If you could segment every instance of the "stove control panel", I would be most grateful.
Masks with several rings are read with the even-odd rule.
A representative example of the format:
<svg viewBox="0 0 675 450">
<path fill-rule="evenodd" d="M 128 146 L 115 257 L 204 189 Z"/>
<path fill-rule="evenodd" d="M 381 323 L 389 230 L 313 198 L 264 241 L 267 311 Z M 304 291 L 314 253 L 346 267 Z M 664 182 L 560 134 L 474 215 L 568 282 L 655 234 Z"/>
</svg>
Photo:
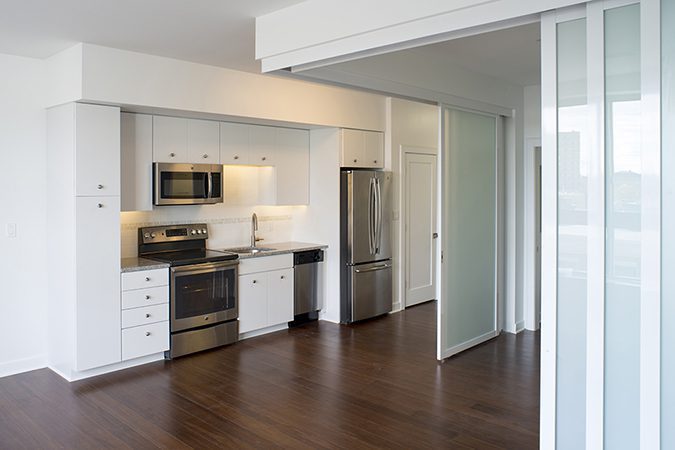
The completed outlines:
<svg viewBox="0 0 675 450">
<path fill-rule="evenodd" d="M 208 228 L 206 224 L 187 224 L 185 225 L 176 225 L 139 228 L 139 243 L 144 244 L 181 241 L 194 240 L 204 240 L 208 239 Z"/>
</svg>

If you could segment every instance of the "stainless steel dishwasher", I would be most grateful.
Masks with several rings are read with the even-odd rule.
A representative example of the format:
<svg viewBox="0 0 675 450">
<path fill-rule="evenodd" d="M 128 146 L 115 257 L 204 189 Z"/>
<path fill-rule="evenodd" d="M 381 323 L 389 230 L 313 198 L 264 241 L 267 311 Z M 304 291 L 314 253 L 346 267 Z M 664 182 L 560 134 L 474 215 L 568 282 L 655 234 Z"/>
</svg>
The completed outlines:
<svg viewBox="0 0 675 450">
<path fill-rule="evenodd" d="M 294 253 L 294 320 L 290 325 L 299 325 L 310 320 L 314 320 L 318 318 L 318 312 L 322 306 L 322 277 L 320 268 L 324 258 L 324 254 L 323 250 L 319 249 L 315 250 L 303 251 Z"/>
</svg>

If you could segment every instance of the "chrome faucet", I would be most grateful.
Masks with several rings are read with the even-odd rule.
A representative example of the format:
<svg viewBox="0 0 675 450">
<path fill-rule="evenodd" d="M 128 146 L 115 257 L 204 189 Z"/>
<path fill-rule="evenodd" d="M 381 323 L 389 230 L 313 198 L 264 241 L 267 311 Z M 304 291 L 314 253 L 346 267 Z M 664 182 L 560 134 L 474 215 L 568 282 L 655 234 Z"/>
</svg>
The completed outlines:
<svg viewBox="0 0 675 450">
<path fill-rule="evenodd" d="M 254 248 L 256 247 L 256 242 L 262 239 L 256 238 L 256 232 L 258 229 L 258 219 L 256 213 L 252 213 L 251 224 L 251 247 Z"/>
</svg>

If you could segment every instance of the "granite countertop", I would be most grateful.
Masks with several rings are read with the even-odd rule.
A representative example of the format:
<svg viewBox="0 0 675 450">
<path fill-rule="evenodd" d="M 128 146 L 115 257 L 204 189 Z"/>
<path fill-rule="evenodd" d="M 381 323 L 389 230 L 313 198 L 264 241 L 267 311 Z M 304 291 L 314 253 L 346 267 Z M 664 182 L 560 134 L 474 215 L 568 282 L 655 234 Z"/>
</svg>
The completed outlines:
<svg viewBox="0 0 675 450">
<path fill-rule="evenodd" d="M 121 271 L 122 273 L 156 269 L 169 268 L 170 264 L 137 257 L 130 257 L 128 258 L 121 258 Z"/>
<path fill-rule="evenodd" d="M 266 248 L 272 248 L 273 250 L 264 251 L 254 254 L 239 254 L 239 259 L 246 259 L 292 253 L 296 252 L 328 248 L 328 246 L 324 244 L 307 243 L 299 242 L 266 243 L 264 242 L 260 242 L 257 247 Z M 221 250 L 227 251 L 227 249 L 218 249 Z"/>
</svg>

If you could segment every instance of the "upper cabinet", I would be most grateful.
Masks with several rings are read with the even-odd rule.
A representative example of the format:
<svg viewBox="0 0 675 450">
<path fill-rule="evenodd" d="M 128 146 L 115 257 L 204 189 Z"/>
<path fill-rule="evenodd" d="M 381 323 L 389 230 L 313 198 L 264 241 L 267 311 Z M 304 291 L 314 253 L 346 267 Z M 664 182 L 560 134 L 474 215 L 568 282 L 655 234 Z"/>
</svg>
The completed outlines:
<svg viewBox="0 0 675 450">
<path fill-rule="evenodd" d="M 341 129 L 341 167 L 366 168 L 384 168 L 384 136 L 381 132 L 347 129 Z"/>
<path fill-rule="evenodd" d="M 220 138 L 219 123 L 215 121 L 159 116 L 153 116 L 153 161 L 168 163 L 198 163 L 218 164 L 220 160 Z"/>
<path fill-rule="evenodd" d="M 309 204 L 309 132 L 305 130 L 278 128 L 276 136 L 276 142 L 277 146 L 275 159 L 276 173 L 276 205 L 288 205 Z"/>
<path fill-rule="evenodd" d="M 220 125 L 220 160 L 222 164 L 231 165 L 246 165 L 250 164 L 249 158 L 250 136 L 250 130 L 251 126 L 246 124 L 232 123 L 221 122 Z"/>
<path fill-rule="evenodd" d="M 122 171 L 121 176 L 122 180 L 121 189 L 121 211 L 149 211 L 153 209 L 152 196 L 152 171 L 153 149 L 153 116 L 144 114 L 121 113 L 121 159 Z"/>
<path fill-rule="evenodd" d="M 96 105 L 75 103 L 75 184 L 77 196 L 120 196 L 120 162 L 119 158 L 120 140 L 120 115 L 119 108 Z"/>
<path fill-rule="evenodd" d="M 270 165 L 274 165 L 275 157 L 278 151 L 277 146 L 277 132 L 283 128 L 264 126 L 258 126 L 252 125 L 250 128 L 250 163 L 254 165 L 266 166 Z"/>
</svg>

